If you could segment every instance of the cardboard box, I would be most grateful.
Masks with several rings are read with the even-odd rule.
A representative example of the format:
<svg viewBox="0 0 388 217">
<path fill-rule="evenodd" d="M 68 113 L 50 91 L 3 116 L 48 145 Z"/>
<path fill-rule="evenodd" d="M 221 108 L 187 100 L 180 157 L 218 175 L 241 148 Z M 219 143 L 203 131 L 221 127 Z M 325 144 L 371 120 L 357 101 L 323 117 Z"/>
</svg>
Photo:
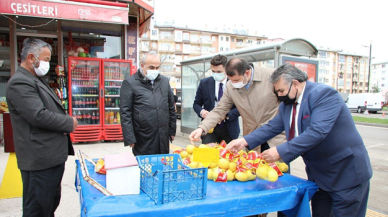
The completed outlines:
<svg viewBox="0 0 388 217">
<path fill-rule="evenodd" d="M 133 154 L 128 152 L 129 153 L 125 153 L 105 156 L 106 181 L 106 189 L 115 195 L 138 194 L 140 193 L 140 169 L 137 161 Z"/>
</svg>

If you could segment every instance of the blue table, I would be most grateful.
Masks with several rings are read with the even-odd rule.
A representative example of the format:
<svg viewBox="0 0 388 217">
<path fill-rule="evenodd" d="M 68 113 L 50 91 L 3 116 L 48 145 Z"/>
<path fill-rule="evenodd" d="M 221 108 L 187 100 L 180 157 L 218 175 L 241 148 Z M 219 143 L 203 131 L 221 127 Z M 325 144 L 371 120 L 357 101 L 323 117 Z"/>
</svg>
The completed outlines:
<svg viewBox="0 0 388 217">
<path fill-rule="evenodd" d="M 185 216 L 244 216 L 278 211 L 282 211 L 290 217 L 295 216 L 302 217 L 311 216 L 309 201 L 318 188 L 316 184 L 312 182 L 287 174 L 279 178 L 277 182 L 273 183 L 263 180 L 257 179 L 253 181 L 243 182 L 236 181 L 225 183 L 216 183 L 212 181 L 208 181 L 206 198 L 201 200 L 174 202 L 165 204 L 157 205 L 146 194 L 142 192 L 138 195 L 112 196 L 106 196 L 96 189 L 82 178 L 82 174 L 78 160 L 76 160 L 77 168 L 75 185 L 79 190 L 81 209 L 81 216 L 86 216 L 90 217 L 95 216 L 155 216 L 159 217 L 164 216 L 174 216 L 178 217 Z M 92 164 L 86 161 L 86 165 L 90 176 L 102 185 L 106 186 L 105 175 L 101 175 L 94 172 L 94 168 Z"/>
</svg>

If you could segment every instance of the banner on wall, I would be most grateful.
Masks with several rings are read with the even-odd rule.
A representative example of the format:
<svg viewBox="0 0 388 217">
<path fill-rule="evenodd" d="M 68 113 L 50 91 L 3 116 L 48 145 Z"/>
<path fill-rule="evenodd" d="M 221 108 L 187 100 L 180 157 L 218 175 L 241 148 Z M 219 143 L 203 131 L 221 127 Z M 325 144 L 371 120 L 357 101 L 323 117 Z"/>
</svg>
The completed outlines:
<svg viewBox="0 0 388 217">
<path fill-rule="evenodd" d="M 0 14 L 16 15 L 47 18 L 70 20 L 77 20 L 108 23 L 121 24 L 128 24 L 128 9 L 129 8 L 85 3 L 74 2 L 70 1 L 49 1 L 27 0 L 0 0 Z"/>
</svg>

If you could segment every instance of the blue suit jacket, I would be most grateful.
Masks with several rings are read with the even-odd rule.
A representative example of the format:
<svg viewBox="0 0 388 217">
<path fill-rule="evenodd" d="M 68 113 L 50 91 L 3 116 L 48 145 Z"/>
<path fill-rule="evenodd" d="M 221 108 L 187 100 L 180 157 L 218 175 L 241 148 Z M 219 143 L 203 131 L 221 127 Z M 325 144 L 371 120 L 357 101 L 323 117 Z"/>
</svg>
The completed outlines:
<svg viewBox="0 0 388 217">
<path fill-rule="evenodd" d="M 362 139 L 356 128 L 349 110 L 336 90 L 326 85 L 307 81 L 297 119 L 299 136 L 277 147 L 277 151 L 285 162 L 289 162 L 301 155 L 306 165 L 306 170 L 309 180 L 315 181 L 319 187 L 326 191 L 338 191 L 356 186 L 370 179 L 372 175 L 372 171 L 369 157 Z M 285 130 L 288 139 L 290 126 L 290 118 L 292 105 L 285 105 L 282 102 L 279 107 L 279 114 L 266 125 L 253 132 L 245 137 L 250 149 L 257 146 Z"/>
<path fill-rule="evenodd" d="M 215 93 L 215 81 L 213 77 L 209 77 L 201 80 L 199 86 L 197 90 L 195 99 L 193 105 L 193 109 L 202 120 L 200 113 L 202 109 L 210 111 L 215 107 L 215 102 L 216 98 Z M 240 115 L 236 107 L 233 105 L 232 109 L 228 113 L 229 120 L 226 120 L 226 125 L 228 129 L 230 135 L 232 139 L 237 139 L 240 133 L 240 130 L 238 118 Z"/>
</svg>

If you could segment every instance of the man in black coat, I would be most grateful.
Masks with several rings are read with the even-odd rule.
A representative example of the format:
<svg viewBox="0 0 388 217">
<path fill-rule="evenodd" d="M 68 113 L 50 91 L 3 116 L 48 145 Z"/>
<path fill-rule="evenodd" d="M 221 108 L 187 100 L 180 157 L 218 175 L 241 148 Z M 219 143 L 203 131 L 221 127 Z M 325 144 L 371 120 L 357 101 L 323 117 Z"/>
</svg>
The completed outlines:
<svg viewBox="0 0 388 217">
<path fill-rule="evenodd" d="M 28 38 L 24 40 L 21 56 L 21 64 L 14 75 L 10 79 L 7 86 L 7 98 L 13 131 L 15 150 L 17 158 L 18 166 L 21 172 L 23 184 L 23 216 L 34 216 L 45 217 L 54 216 L 54 213 L 59 204 L 61 195 L 61 182 L 63 175 L 66 161 L 69 155 L 74 155 L 73 147 L 69 135 L 70 132 L 74 132 L 78 124 L 76 119 L 66 114 L 63 108 L 60 100 L 54 92 L 43 79 L 41 81 L 40 77 L 45 75 L 49 70 L 49 62 L 51 58 L 51 46 L 43 41 L 38 39 L 32 39 Z"/>
<path fill-rule="evenodd" d="M 159 74 L 160 60 L 158 53 L 154 51 L 150 51 L 145 56 L 141 62 L 141 68 L 132 76 L 125 79 L 121 87 L 120 104 L 120 108 L 121 122 L 124 140 L 124 145 L 132 147 L 134 156 L 141 155 L 164 154 L 169 154 L 169 140 L 173 142 L 176 131 L 176 120 L 174 95 L 171 89 L 168 78 Z"/>
</svg>

